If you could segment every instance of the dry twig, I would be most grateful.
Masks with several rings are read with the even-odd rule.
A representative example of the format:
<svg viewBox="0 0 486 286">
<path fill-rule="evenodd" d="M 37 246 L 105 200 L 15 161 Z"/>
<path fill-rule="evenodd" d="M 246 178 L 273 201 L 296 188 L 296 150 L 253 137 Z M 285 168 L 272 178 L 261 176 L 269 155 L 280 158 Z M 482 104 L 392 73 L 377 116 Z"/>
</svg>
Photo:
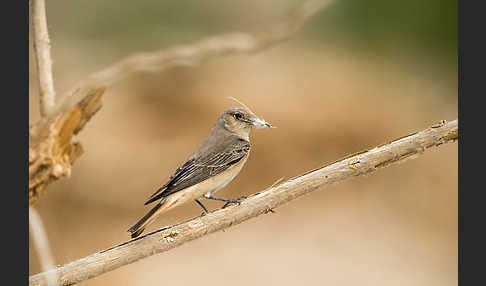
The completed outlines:
<svg viewBox="0 0 486 286">
<path fill-rule="evenodd" d="M 55 268 L 55 262 L 50 249 L 49 244 L 45 230 L 40 216 L 37 212 L 33 207 L 29 207 L 29 217 L 30 233 L 37 253 L 40 261 L 41 268 L 44 272 Z M 56 285 L 57 277 L 57 272 L 50 272 L 50 274 L 46 276 L 47 285 Z"/>
<path fill-rule="evenodd" d="M 50 43 L 47 25 L 45 1 L 43 0 L 32 0 L 32 18 L 34 51 L 35 51 L 40 92 L 40 111 L 42 116 L 47 116 L 52 114 L 55 110 L 55 93 L 52 72 L 52 62 L 50 52 Z"/>
<path fill-rule="evenodd" d="M 187 242 L 235 225 L 262 214 L 270 212 L 275 208 L 301 196 L 333 183 L 370 173 L 389 165 L 402 162 L 406 159 L 416 158 L 429 148 L 458 140 L 458 120 L 449 122 L 443 121 L 423 131 L 400 138 L 392 142 L 347 157 L 329 165 L 310 171 L 264 191 L 253 195 L 242 201 L 240 205 L 218 210 L 208 214 L 171 227 L 162 229 L 125 243 L 67 264 L 54 270 L 44 272 L 30 277 L 29 281 L 31 286 L 46 285 L 46 276 L 55 272 L 59 278 L 57 285 L 71 285 L 89 279 L 150 256 L 179 246 Z"/>
<path fill-rule="evenodd" d="M 268 48 L 288 39 L 299 30 L 308 19 L 319 11 L 327 7 L 333 0 L 304 1 L 302 4 L 290 12 L 288 16 L 282 21 L 276 24 L 272 25 L 267 29 L 255 34 L 241 33 L 232 33 L 205 38 L 198 42 L 190 45 L 175 46 L 166 50 L 146 53 L 139 53 L 128 57 L 104 69 L 93 74 L 87 78 L 79 82 L 63 97 L 64 101 L 59 107 L 60 111 L 86 95 L 86 91 L 113 84 L 137 72 L 145 72 L 165 70 L 176 66 L 195 65 L 216 57 L 220 57 L 228 54 L 257 52 Z"/>
</svg>

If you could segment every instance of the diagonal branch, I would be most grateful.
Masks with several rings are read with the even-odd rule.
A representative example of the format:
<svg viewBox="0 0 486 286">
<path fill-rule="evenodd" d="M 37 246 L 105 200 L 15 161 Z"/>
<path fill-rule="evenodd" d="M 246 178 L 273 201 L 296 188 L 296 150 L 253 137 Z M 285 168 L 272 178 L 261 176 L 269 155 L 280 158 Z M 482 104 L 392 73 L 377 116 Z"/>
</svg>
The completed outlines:
<svg viewBox="0 0 486 286">
<path fill-rule="evenodd" d="M 32 0 L 32 13 L 33 39 L 35 55 L 36 56 L 37 70 L 40 92 L 40 111 L 42 116 L 50 115 L 54 112 L 55 106 L 55 94 L 52 70 L 52 62 L 50 52 L 50 43 L 47 25 L 45 1 L 43 0 Z"/>
<path fill-rule="evenodd" d="M 252 34 L 238 32 L 209 37 L 190 45 L 175 46 L 169 49 L 152 52 L 134 54 L 106 68 L 91 75 L 87 78 L 77 83 L 63 98 L 63 102 L 58 106 L 58 110 L 62 110 L 76 102 L 86 95 L 86 91 L 113 84 L 138 72 L 145 72 L 165 70 L 176 66 L 195 65 L 214 58 L 230 54 L 257 52 L 268 48 L 288 39 L 300 29 L 308 19 L 321 10 L 327 8 L 334 0 L 307 0 L 294 9 L 281 21 L 260 32 Z"/>
<path fill-rule="evenodd" d="M 371 173 L 381 168 L 413 158 L 417 157 L 432 147 L 456 141 L 458 137 L 458 120 L 447 122 L 443 120 L 438 124 L 419 132 L 398 139 L 386 144 L 347 157 L 329 165 L 313 170 L 256 194 L 243 201 L 240 205 L 218 210 L 208 214 L 171 227 L 167 227 L 138 238 L 67 264 L 61 267 L 34 275 L 29 278 L 29 285 L 46 285 L 46 277 L 50 274 L 54 273 L 60 277 L 56 285 L 71 285 L 89 279 L 152 255 L 166 251 L 179 246 L 187 242 L 224 229 L 269 212 L 275 208 L 301 196 L 336 182 Z"/>
</svg>

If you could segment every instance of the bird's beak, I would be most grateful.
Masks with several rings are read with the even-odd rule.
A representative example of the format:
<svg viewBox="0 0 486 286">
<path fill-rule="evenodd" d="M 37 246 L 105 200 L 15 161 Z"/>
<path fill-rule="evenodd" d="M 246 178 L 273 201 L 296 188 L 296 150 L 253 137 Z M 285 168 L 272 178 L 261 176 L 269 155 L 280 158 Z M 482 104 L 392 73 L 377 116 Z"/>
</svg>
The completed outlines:
<svg viewBox="0 0 486 286">
<path fill-rule="evenodd" d="M 251 120 L 252 125 L 256 127 L 257 128 L 276 128 L 264 120 L 260 118 L 256 117 Z"/>
</svg>

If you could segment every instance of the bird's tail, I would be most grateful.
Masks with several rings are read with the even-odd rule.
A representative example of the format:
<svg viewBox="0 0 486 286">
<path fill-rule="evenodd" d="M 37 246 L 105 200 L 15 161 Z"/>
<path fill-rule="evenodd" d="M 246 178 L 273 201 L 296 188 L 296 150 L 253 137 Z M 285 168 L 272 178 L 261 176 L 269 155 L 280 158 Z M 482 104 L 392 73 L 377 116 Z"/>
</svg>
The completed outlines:
<svg viewBox="0 0 486 286">
<path fill-rule="evenodd" d="M 163 199 L 162 201 L 158 203 L 142 218 L 134 225 L 127 231 L 131 233 L 131 238 L 135 238 L 140 235 L 149 224 L 153 222 L 153 221 L 160 213 L 166 209 L 166 207 L 162 207 L 166 204 L 166 199 Z"/>
</svg>

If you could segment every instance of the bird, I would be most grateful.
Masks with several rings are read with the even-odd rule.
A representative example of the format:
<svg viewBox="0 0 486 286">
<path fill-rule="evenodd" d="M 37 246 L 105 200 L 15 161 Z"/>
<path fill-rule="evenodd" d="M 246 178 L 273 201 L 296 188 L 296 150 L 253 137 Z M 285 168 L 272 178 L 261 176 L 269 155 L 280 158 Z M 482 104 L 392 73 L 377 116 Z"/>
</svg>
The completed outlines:
<svg viewBox="0 0 486 286">
<path fill-rule="evenodd" d="M 250 141 L 249 136 L 252 128 L 276 128 L 263 119 L 257 116 L 245 105 L 238 101 L 242 106 L 232 107 L 224 111 L 217 120 L 206 139 L 199 147 L 170 177 L 166 183 L 156 190 L 145 203 L 147 205 L 157 201 L 156 205 L 143 217 L 128 230 L 133 238 L 138 237 L 157 216 L 177 206 L 193 200 L 203 208 L 204 212 L 208 213 L 207 209 L 199 199 L 204 198 L 226 202 L 225 206 L 230 203 L 239 203 L 245 196 L 234 199 L 215 198 L 213 194 L 226 186 L 241 170 L 248 158 L 250 151 Z"/>
</svg>

